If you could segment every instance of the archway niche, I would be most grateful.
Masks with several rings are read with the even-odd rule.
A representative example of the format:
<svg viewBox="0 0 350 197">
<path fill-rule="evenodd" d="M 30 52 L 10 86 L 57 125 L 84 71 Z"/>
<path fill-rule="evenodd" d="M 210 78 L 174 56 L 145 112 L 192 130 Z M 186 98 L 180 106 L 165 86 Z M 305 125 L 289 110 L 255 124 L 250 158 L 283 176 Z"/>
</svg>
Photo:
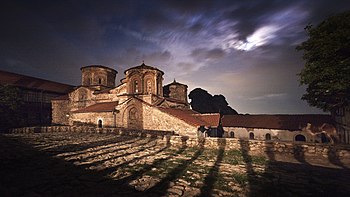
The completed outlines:
<svg viewBox="0 0 350 197">
<path fill-rule="evenodd" d="M 301 141 L 305 142 L 306 140 L 305 136 L 300 134 L 299 134 L 295 136 L 295 141 Z"/>
</svg>

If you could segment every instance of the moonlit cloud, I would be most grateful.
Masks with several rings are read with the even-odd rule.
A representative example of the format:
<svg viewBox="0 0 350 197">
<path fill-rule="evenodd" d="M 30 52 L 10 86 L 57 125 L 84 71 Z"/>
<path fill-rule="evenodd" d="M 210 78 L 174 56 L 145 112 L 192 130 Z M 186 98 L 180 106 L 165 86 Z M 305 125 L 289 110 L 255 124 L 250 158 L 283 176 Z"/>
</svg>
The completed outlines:
<svg viewBox="0 0 350 197">
<path fill-rule="evenodd" d="M 180 82 L 188 84 L 190 90 L 199 86 L 214 94 L 223 94 L 232 107 L 242 113 L 321 113 L 317 109 L 308 107 L 300 98 L 304 91 L 304 87 L 299 87 L 297 73 L 303 68 L 303 62 L 299 53 L 295 51 L 295 46 L 307 38 L 303 29 L 308 23 L 316 24 L 333 14 L 350 9 L 350 2 L 341 0 L 329 1 L 322 0 L 318 1 L 268 1 L 264 0 L 244 1 L 231 0 L 215 1 L 160 1 L 156 0 L 146 1 L 103 1 L 99 2 L 73 1 L 45 1 L 38 3 L 31 1 L 18 1 L 14 0 L 5 2 L 0 8 L 0 24 L 3 28 L 0 32 L 0 69 L 76 85 L 80 83 L 80 67 L 91 64 L 100 64 L 113 67 L 118 70 L 118 79 L 122 78 L 123 70 L 143 63 L 158 67 L 165 72 L 165 84 L 175 79 Z"/>
<path fill-rule="evenodd" d="M 266 94 L 261 96 L 249 98 L 247 99 L 251 100 L 259 100 L 274 99 L 281 99 L 285 98 L 287 94 L 285 93 L 276 93 L 272 94 Z"/>
</svg>

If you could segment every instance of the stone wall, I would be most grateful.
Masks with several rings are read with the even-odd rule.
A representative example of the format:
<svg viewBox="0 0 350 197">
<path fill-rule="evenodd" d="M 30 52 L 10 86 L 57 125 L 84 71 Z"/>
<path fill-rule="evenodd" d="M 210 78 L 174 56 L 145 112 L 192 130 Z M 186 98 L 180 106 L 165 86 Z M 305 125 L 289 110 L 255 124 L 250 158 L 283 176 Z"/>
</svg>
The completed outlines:
<svg viewBox="0 0 350 197">
<path fill-rule="evenodd" d="M 173 131 L 177 134 L 181 135 L 186 136 L 196 137 L 198 128 L 195 126 L 191 125 L 180 119 L 172 116 L 166 113 L 165 113 L 154 107 L 151 107 L 145 104 L 143 104 L 143 128 L 151 130 L 155 129 L 167 131 Z"/>
<path fill-rule="evenodd" d="M 70 114 L 69 100 L 52 100 L 52 124 L 57 124 L 68 125 L 69 123 L 69 116 L 66 116 Z"/>
<path fill-rule="evenodd" d="M 233 131 L 234 135 L 234 138 L 243 139 L 244 139 L 248 140 L 249 138 L 250 133 L 254 133 L 254 139 L 259 140 L 266 140 L 266 134 L 270 134 L 272 140 L 287 141 L 293 142 L 295 138 L 296 135 L 302 135 L 306 138 L 306 142 L 311 142 L 320 141 L 319 136 L 312 135 L 311 133 L 304 131 L 291 131 L 287 130 L 269 129 L 250 128 L 234 127 L 224 127 L 224 137 L 226 137 L 230 138 L 232 134 Z"/>
<path fill-rule="evenodd" d="M 205 138 L 201 139 L 195 138 L 191 138 L 184 136 L 169 136 L 167 140 L 174 146 L 184 146 L 195 147 L 202 146 L 205 148 L 210 148 L 214 149 L 223 148 L 226 150 L 238 150 L 245 151 L 252 155 L 257 155 L 269 157 L 273 156 L 275 154 L 285 154 L 292 155 L 295 157 L 312 156 L 320 158 L 344 158 L 350 159 L 350 145 L 335 145 L 315 143 L 293 142 L 280 142 L 272 141 L 250 140 L 243 140 L 231 138 Z"/>
<path fill-rule="evenodd" d="M 13 133 L 45 133 L 56 132 L 54 133 L 61 132 L 68 132 L 89 133 L 112 133 L 118 135 L 140 136 L 149 137 L 160 137 L 160 139 L 170 139 L 170 135 L 171 136 L 175 135 L 174 132 L 165 131 L 153 130 L 135 130 L 123 128 L 99 128 L 87 126 L 49 126 L 45 127 L 28 127 L 11 129 L 10 132 Z"/>
<path fill-rule="evenodd" d="M 114 127 L 116 126 L 116 122 L 114 118 L 114 116 L 112 112 L 100 112 L 98 113 L 75 113 L 71 115 L 71 120 L 73 124 L 80 124 L 78 123 L 93 125 L 98 125 L 98 121 L 101 120 L 102 120 L 102 127 Z"/>
</svg>

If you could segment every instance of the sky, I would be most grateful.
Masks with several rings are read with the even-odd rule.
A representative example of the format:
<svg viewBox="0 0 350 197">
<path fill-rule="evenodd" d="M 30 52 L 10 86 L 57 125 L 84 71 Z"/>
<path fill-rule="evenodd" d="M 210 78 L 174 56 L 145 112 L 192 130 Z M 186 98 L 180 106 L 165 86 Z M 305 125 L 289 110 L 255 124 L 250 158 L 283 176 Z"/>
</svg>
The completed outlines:
<svg viewBox="0 0 350 197">
<path fill-rule="evenodd" d="M 196 1 L 139 0 L 113 1 L 36 1 L 27 0 L 19 1 L 11 0 L 2 2 L 0 9 L 0 70 L 18 73 L 74 85 L 80 85 L 81 81 L 80 67 L 90 65 L 104 65 L 118 70 L 117 85 L 124 74 L 124 70 L 144 63 L 156 67 L 165 72 L 163 86 L 175 80 L 188 85 L 189 91 L 198 87 L 206 90 L 211 94 L 223 94 L 230 106 L 242 114 L 300 114 L 325 113 L 320 110 L 308 106 L 307 102 L 300 99 L 305 90 L 299 83 L 297 75 L 303 67 L 302 53 L 295 50 L 296 46 L 307 39 L 304 27 L 309 24 L 317 25 L 327 17 L 350 9 L 350 1 L 332 0 L 333 1 L 311 0 L 278 1 L 258 0 L 243 1 L 239 0 L 215 1 L 200 0 Z"/>
</svg>

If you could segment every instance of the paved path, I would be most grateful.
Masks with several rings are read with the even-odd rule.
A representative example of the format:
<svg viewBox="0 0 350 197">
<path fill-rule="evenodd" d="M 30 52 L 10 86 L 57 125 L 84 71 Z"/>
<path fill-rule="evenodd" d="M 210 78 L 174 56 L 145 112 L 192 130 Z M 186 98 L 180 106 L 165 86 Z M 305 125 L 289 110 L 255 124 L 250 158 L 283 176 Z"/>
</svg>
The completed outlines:
<svg viewBox="0 0 350 197">
<path fill-rule="evenodd" d="M 197 148 L 178 148 L 172 147 L 154 138 L 147 138 L 120 136 L 109 134 L 65 133 L 38 133 L 36 134 L 14 134 L 0 135 L 0 196 L 162 196 L 347 196 L 350 192 L 350 172 L 347 164 L 338 165 L 316 158 L 308 160 L 299 161 L 288 158 L 282 155 L 274 155 L 275 162 L 262 157 L 252 156 L 243 151 L 222 149 L 212 150 Z"/>
</svg>

